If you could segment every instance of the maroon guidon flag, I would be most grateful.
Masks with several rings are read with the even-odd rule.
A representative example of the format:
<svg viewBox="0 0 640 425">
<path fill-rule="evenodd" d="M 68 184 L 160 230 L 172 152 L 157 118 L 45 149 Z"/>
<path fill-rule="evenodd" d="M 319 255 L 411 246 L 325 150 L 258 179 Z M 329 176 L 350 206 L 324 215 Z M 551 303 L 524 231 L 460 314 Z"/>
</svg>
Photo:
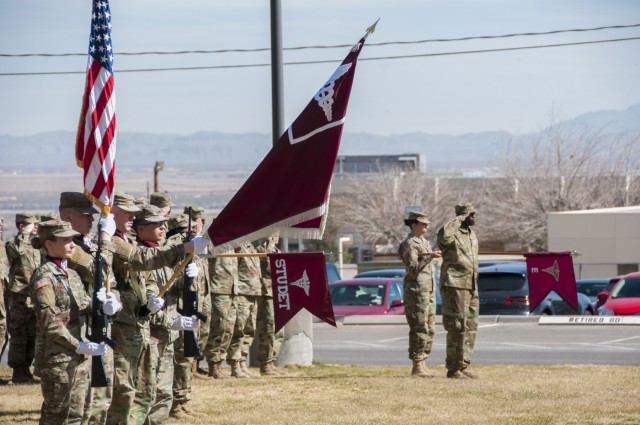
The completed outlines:
<svg viewBox="0 0 640 425">
<path fill-rule="evenodd" d="M 278 232 L 282 237 L 322 239 L 328 211 L 331 180 L 338 152 L 358 57 L 366 40 L 366 34 L 352 49 L 328 80 L 315 94 L 306 107 L 276 143 L 249 178 L 211 224 L 207 232 L 214 245 L 214 253 L 222 253 L 247 241 L 253 241 Z M 367 30 L 367 35 L 374 31 L 372 27 Z"/>
<path fill-rule="evenodd" d="M 326 270 L 325 258 L 323 253 L 274 253 L 268 255 L 271 268 L 275 325 L 275 333 L 279 330 L 304 307 L 312 314 L 331 325 L 336 326 L 330 295 Z"/>
<path fill-rule="evenodd" d="M 571 252 L 545 252 L 543 253 L 525 253 L 529 286 L 530 308 L 531 313 L 549 293 L 553 290 L 573 308 L 578 312 L 579 308 L 577 296 L 577 290 Z"/>
<path fill-rule="evenodd" d="M 116 145 L 115 85 L 113 71 L 113 56 L 111 40 L 111 15 L 108 0 L 93 0 L 86 83 L 76 141 L 75 155 L 77 164 L 83 171 L 84 191 L 86 196 L 101 209 L 103 215 L 108 214 L 113 204 Z"/>
</svg>

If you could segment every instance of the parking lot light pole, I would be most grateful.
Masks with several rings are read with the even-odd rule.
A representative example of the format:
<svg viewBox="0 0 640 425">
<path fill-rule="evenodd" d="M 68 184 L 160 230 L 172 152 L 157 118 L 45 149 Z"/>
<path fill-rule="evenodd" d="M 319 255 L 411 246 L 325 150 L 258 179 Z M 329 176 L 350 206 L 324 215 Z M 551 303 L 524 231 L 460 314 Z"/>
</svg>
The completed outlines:
<svg viewBox="0 0 640 425">
<path fill-rule="evenodd" d="M 343 257 L 343 244 L 352 242 L 352 238 L 350 237 L 340 237 L 338 241 L 338 266 L 340 274 L 340 276 L 343 276 L 343 266 L 344 262 Z"/>
</svg>

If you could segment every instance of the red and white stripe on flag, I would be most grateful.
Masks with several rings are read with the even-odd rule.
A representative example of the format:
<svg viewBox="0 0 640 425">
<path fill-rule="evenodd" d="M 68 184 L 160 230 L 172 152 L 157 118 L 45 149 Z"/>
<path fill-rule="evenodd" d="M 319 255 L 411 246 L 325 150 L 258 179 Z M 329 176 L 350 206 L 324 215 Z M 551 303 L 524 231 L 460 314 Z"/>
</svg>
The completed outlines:
<svg viewBox="0 0 640 425">
<path fill-rule="evenodd" d="M 108 0 L 97 0 L 93 4 L 86 83 L 76 141 L 76 162 L 83 170 L 84 191 L 86 196 L 101 209 L 104 215 L 109 213 L 113 204 L 116 146 L 115 86 L 113 72 L 113 56 L 111 42 L 111 17 Z"/>
</svg>

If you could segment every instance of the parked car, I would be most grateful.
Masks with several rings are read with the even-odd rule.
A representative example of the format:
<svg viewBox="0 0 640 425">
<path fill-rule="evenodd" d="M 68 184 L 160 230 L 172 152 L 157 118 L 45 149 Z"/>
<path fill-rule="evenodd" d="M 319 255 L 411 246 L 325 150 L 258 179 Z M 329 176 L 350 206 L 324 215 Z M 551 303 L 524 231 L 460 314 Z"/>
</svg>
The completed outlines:
<svg viewBox="0 0 640 425">
<path fill-rule="evenodd" d="M 326 263 L 326 269 L 328 281 L 329 283 L 341 280 L 341 277 L 337 266 L 335 263 L 327 262 Z"/>
<path fill-rule="evenodd" d="M 361 278 L 334 282 L 329 285 L 331 299 L 335 315 L 343 316 L 356 315 L 404 315 L 403 286 L 403 279 L 395 277 L 393 278 Z"/>
<path fill-rule="evenodd" d="M 605 289 L 597 295 L 597 299 L 595 307 L 596 311 L 605 303 L 608 297 L 610 292 L 615 285 L 624 275 L 620 275 L 609 279 L 609 282 Z"/>
<path fill-rule="evenodd" d="M 606 299 L 604 304 L 597 310 L 597 314 L 602 316 L 623 315 L 640 315 L 640 272 L 634 272 L 626 275 L 616 283 Z"/>
<path fill-rule="evenodd" d="M 380 269 L 378 270 L 371 270 L 362 272 L 357 274 L 354 278 L 373 278 L 377 277 L 384 278 L 404 278 L 406 271 L 405 269 Z M 436 297 L 436 314 L 441 314 L 442 302 L 439 285 L 439 273 L 436 269 L 436 281 L 435 285 Z"/>
<path fill-rule="evenodd" d="M 481 267 L 479 269 L 478 285 L 480 306 L 480 315 L 570 315 L 593 315 L 595 310 L 590 300 L 586 295 L 578 293 L 579 311 L 575 311 L 571 306 L 552 290 L 541 303 L 530 314 L 530 304 L 526 262 L 504 262 Z"/>
<path fill-rule="evenodd" d="M 591 302 L 594 307 L 594 312 L 596 307 L 597 299 L 597 295 L 607 288 L 609 282 L 609 278 L 593 278 L 589 279 L 579 279 L 576 281 L 577 291 L 588 296 Z"/>
</svg>

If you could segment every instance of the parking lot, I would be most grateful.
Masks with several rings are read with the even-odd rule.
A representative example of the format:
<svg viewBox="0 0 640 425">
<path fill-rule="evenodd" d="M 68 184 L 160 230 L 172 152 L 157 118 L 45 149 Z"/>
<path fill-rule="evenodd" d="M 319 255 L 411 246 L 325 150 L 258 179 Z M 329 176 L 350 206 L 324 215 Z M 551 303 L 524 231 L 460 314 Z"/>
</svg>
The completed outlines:
<svg viewBox="0 0 640 425">
<path fill-rule="evenodd" d="M 531 319 L 511 322 L 497 322 L 481 318 L 473 358 L 474 364 L 584 364 L 640 366 L 640 325 L 540 325 Z M 394 319 L 395 324 L 339 325 L 337 329 L 323 323 L 314 323 L 314 361 L 341 364 L 392 366 L 410 364 L 407 356 L 408 338 L 408 326 Z M 444 365 L 446 333 L 441 324 L 437 324 L 433 350 L 427 364 Z"/>
</svg>

